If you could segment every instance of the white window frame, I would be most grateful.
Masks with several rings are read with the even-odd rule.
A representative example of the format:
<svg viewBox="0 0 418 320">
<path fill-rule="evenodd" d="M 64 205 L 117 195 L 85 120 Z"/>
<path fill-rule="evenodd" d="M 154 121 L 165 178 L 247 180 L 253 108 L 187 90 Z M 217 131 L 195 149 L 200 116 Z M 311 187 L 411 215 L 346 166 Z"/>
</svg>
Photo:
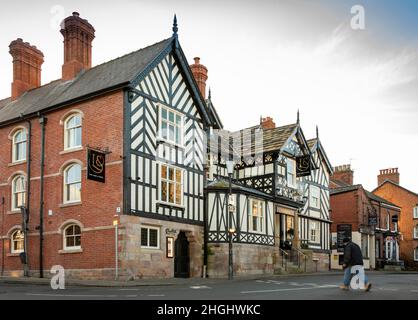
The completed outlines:
<svg viewBox="0 0 418 320">
<path fill-rule="evenodd" d="M 160 229 L 159 227 L 144 225 L 143 225 L 139 228 L 141 228 L 140 244 L 141 248 L 150 249 L 154 249 L 159 250 L 160 248 Z M 149 230 L 156 230 L 157 232 L 157 246 L 150 246 L 150 234 Z M 147 245 L 142 245 L 142 229 L 147 229 Z"/>
<path fill-rule="evenodd" d="M 25 205 L 26 201 L 26 177 L 23 175 L 18 175 L 13 178 L 11 186 L 11 193 L 12 197 L 11 202 L 11 210 L 13 211 L 17 211 L 21 209 L 17 206 L 17 205 L 15 197 L 16 194 L 22 194 L 23 196 L 23 201 L 22 205 Z M 21 179 L 23 179 L 23 190 L 15 191 L 17 181 Z"/>
<path fill-rule="evenodd" d="M 418 204 L 417 206 L 413 208 L 413 217 L 414 219 L 418 219 Z"/>
<path fill-rule="evenodd" d="M 67 246 L 67 238 L 66 231 L 71 227 L 78 227 L 80 230 L 80 232 L 78 236 L 80 237 L 80 244 L 81 242 L 82 231 L 81 227 L 77 224 L 73 223 L 66 226 L 63 231 L 63 249 L 68 251 L 75 250 L 81 250 L 81 245 L 77 246 Z M 74 234 L 67 237 L 74 237 L 74 239 L 77 235 L 78 234 Z"/>
<path fill-rule="evenodd" d="M 297 188 L 296 169 L 296 165 L 295 160 L 291 159 L 292 158 L 287 158 L 286 161 L 286 177 L 287 185 L 288 187 L 296 189 Z M 292 183 L 289 182 L 289 175 L 291 175 L 293 179 Z M 289 172 L 289 167 L 290 163 L 292 166 L 292 172 Z"/>
<path fill-rule="evenodd" d="M 413 237 L 414 239 L 418 239 L 418 225 L 415 225 L 413 229 Z"/>
<path fill-rule="evenodd" d="M 26 161 L 27 155 L 27 133 L 25 129 L 19 129 L 13 134 L 12 143 L 12 161 L 13 163 Z M 18 158 L 17 149 L 18 145 L 19 147 L 21 145 L 25 145 L 25 152 L 22 158 Z M 21 141 L 16 141 L 16 138 L 18 134 L 23 134 L 25 135 L 24 139 L 20 140 Z"/>
<path fill-rule="evenodd" d="M 319 187 L 318 186 L 310 185 L 310 206 L 313 208 L 320 209 L 321 205 L 320 200 L 320 196 L 321 192 Z M 314 199 L 317 199 L 317 204 L 314 204 Z"/>
<path fill-rule="evenodd" d="M 76 163 L 72 163 L 67 166 L 63 172 L 63 204 L 79 203 L 81 202 L 82 178 L 82 167 L 80 164 Z M 68 189 L 69 185 L 67 182 L 67 174 L 71 167 L 72 167 L 77 165 L 80 169 L 80 181 L 71 183 L 71 185 L 78 184 L 79 182 L 80 186 L 80 198 L 76 200 L 68 200 L 67 197 Z"/>
<path fill-rule="evenodd" d="M 320 243 L 320 222 L 318 221 L 310 221 L 309 224 L 309 241 L 313 243 L 318 244 Z M 315 231 L 315 237 L 312 237 L 312 231 Z M 314 226 L 315 226 L 315 228 L 311 228 Z"/>
<path fill-rule="evenodd" d="M 418 247 L 414 249 L 414 261 L 418 261 Z"/>
<path fill-rule="evenodd" d="M 181 113 L 171 108 L 161 104 L 158 104 L 159 114 L 158 138 L 163 141 L 172 145 L 178 146 L 184 148 L 185 141 L 184 132 L 184 115 Z M 166 139 L 163 135 L 163 127 L 162 129 L 163 120 L 162 113 L 164 109 L 167 113 L 168 119 L 163 121 L 169 124 L 174 126 L 174 138 L 172 141 L 169 137 L 168 124 L 166 129 L 167 131 L 167 135 Z M 180 124 L 177 124 L 176 121 L 173 122 L 169 120 L 169 114 L 170 112 L 174 114 L 175 118 L 178 116 L 180 117 Z M 176 142 L 176 128 L 180 129 L 179 130 L 179 134 L 180 142 Z"/>
<path fill-rule="evenodd" d="M 70 150 L 80 148 L 82 147 L 82 140 L 83 132 L 82 128 L 83 118 L 81 114 L 77 113 L 73 113 L 68 116 L 67 117 L 64 122 L 64 150 Z M 78 130 L 76 129 L 80 129 L 80 135 L 81 135 L 80 139 L 80 143 L 79 145 L 69 146 L 69 132 L 72 130 Z M 72 127 L 68 127 L 68 124 L 71 119 L 76 116 L 80 118 L 80 124 Z"/>
<path fill-rule="evenodd" d="M 23 235 L 23 239 L 17 240 L 15 240 L 15 237 L 18 232 L 22 233 L 22 230 L 18 229 L 12 233 L 10 238 L 11 242 L 11 246 L 10 251 L 12 254 L 19 254 L 23 252 L 24 252 L 24 233 Z M 14 247 L 15 242 L 16 242 L 20 241 L 18 242 L 22 241 L 23 243 L 23 248 L 18 250 L 15 250 Z"/>
<path fill-rule="evenodd" d="M 250 202 L 248 218 L 249 232 L 262 234 L 266 231 L 265 230 L 266 208 L 265 201 L 260 199 L 250 198 L 249 201 Z M 261 203 L 261 207 L 258 207 L 259 209 L 261 208 L 261 215 L 257 214 L 258 215 L 254 215 L 253 208 L 254 202 L 256 202 L 260 205 Z M 257 217 L 258 223 L 256 224 L 260 227 L 256 230 L 254 230 L 253 219 L 255 217 Z"/>
<path fill-rule="evenodd" d="M 184 169 L 164 163 L 159 163 L 159 187 L 158 198 L 160 203 L 166 204 L 171 206 L 184 207 Z M 180 170 L 180 175 L 181 179 L 180 184 L 181 195 L 180 200 L 180 204 L 176 203 L 177 187 L 178 183 L 176 180 L 176 172 Z M 174 183 L 174 202 L 169 202 L 169 187 L 170 183 Z M 167 199 L 163 199 L 162 196 L 163 183 L 167 184 Z M 174 170 L 174 180 L 169 180 L 169 172 L 170 168 Z M 166 179 L 162 177 L 163 166 L 167 167 Z"/>
</svg>

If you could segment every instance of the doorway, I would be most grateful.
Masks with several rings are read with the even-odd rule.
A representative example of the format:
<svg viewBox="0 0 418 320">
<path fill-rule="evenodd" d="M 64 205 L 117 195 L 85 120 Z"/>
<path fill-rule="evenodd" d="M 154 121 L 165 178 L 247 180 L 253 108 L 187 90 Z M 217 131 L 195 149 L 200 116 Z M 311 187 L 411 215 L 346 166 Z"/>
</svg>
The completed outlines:
<svg viewBox="0 0 418 320">
<path fill-rule="evenodd" d="M 185 232 L 180 232 L 175 242 L 175 247 L 174 270 L 174 276 L 180 278 L 189 278 L 190 268 L 189 244 Z"/>
</svg>

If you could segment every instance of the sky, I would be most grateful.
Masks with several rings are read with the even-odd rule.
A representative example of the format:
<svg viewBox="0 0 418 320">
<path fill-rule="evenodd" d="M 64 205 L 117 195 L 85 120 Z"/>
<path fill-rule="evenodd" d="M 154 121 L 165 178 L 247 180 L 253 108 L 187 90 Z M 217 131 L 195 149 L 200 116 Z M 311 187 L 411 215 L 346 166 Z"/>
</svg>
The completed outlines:
<svg viewBox="0 0 418 320">
<path fill-rule="evenodd" d="M 19 37 L 42 50 L 46 58 L 42 68 L 42 84 L 60 78 L 63 59 L 63 46 L 59 26 L 61 19 L 76 11 L 96 28 L 96 37 L 93 43 L 93 65 L 97 65 L 171 36 L 172 19 L 175 12 L 178 18 L 180 43 L 190 63 L 196 55 L 209 70 L 207 84 L 211 89 L 213 102 L 227 130 L 236 130 L 258 124 L 260 117 L 272 116 L 278 126 L 295 122 L 299 109 L 302 128 L 307 139 L 315 137 L 315 126 L 319 126 L 319 135 L 332 165 L 350 164 L 354 170 L 354 182 L 362 184 L 370 190 L 376 188 L 378 170 L 398 166 L 402 186 L 418 192 L 418 71 L 418 0 L 261 0 L 233 1 L 173 0 L 67 1 L 57 0 L 29 1 L 2 1 L 0 5 L 0 99 L 10 96 L 10 84 L 12 80 L 12 65 L 8 47 L 11 41 Z M 364 7 L 364 29 L 352 29 L 351 20 L 356 21 L 357 12 L 350 13 L 355 4 Z"/>
</svg>

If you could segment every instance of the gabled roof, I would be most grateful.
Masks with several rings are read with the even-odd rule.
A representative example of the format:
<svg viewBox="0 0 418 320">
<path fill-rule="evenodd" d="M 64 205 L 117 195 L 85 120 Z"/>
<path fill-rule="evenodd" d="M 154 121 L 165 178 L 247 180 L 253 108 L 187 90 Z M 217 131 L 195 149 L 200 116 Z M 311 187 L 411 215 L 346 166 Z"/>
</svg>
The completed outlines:
<svg viewBox="0 0 418 320">
<path fill-rule="evenodd" d="M 375 201 L 388 205 L 398 208 L 400 208 L 400 207 L 370 192 L 363 188 L 364 187 L 360 184 L 356 184 L 358 185 L 351 185 L 337 188 L 333 189 L 330 190 L 330 195 L 334 195 L 352 191 L 360 189 L 362 189 L 365 193 L 368 198 Z"/>
<path fill-rule="evenodd" d="M 400 210 L 400 207 L 387 200 L 376 195 L 369 191 L 365 190 L 366 193 L 369 198 L 378 202 L 382 203 L 399 208 Z"/>
<path fill-rule="evenodd" d="M 385 184 L 387 183 L 391 184 L 400 189 L 417 197 L 418 197 L 418 194 L 404 187 L 403 187 L 396 183 L 390 180 L 386 180 L 382 183 L 376 188 L 371 192 L 373 192 L 377 191 L 380 188 Z"/>
<path fill-rule="evenodd" d="M 224 155 L 229 154 L 229 149 L 231 148 L 236 156 L 246 156 L 266 152 L 279 151 L 283 148 L 290 137 L 295 134 L 300 125 L 297 124 L 292 124 L 284 126 L 268 129 L 263 129 L 259 126 L 255 126 L 240 130 L 235 132 L 231 132 L 226 130 L 216 130 L 216 134 L 209 139 L 209 145 L 212 150 L 217 150 L 218 142 L 219 138 L 221 142 L 221 151 Z M 242 145 L 238 144 L 241 148 L 240 150 L 234 150 L 235 145 L 230 145 L 230 137 L 235 141 L 241 140 Z M 256 140 L 259 133 L 263 138 L 263 145 Z"/>
<path fill-rule="evenodd" d="M 85 98 L 130 85 L 138 76 L 145 72 L 158 56 L 173 45 L 177 54 L 181 55 L 180 59 L 186 69 L 188 67 L 187 62 L 176 38 L 170 37 L 159 42 L 81 72 L 73 79 L 69 81 L 65 81 L 60 79 L 26 92 L 16 100 L 12 102 L 10 98 L 0 100 L 0 125 L 18 120 L 22 116 L 35 116 L 39 111 L 44 111 L 79 101 Z M 206 121 L 213 120 L 222 125 L 213 105 L 207 107 L 202 98 L 196 98 Z M 192 78 L 190 70 L 185 70 L 189 77 Z M 189 80 L 197 87 L 194 79 Z M 198 96 L 200 91 L 196 89 Z"/>
<path fill-rule="evenodd" d="M 353 191 L 358 189 L 363 186 L 359 185 L 346 185 L 348 186 L 344 186 L 333 189 L 330 190 L 330 195 L 339 194 L 341 193 Z"/>
<path fill-rule="evenodd" d="M 308 145 L 312 153 L 313 153 L 318 149 L 324 160 L 327 166 L 329 173 L 332 174 L 333 172 L 333 168 L 325 151 L 323 147 L 321 142 L 320 142 L 319 138 L 315 138 L 313 139 L 307 140 Z"/>
<path fill-rule="evenodd" d="M 2 123 L 16 119 L 23 115 L 30 115 L 49 108 L 67 103 L 88 95 L 105 90 L 128 84 L 132 80 L 153 61 L 153 59 L 171 43 L 172 38 L 168 38 L 152 45 L 102 64 L 96 66 L 77 75 L 74 79 L 67 81 L 60 79 L 35 89 L 30 90 L 25 93 L 15 101 L 8 101 L 4 107 L 0 109 L 0 123 Z"/>
</svg>

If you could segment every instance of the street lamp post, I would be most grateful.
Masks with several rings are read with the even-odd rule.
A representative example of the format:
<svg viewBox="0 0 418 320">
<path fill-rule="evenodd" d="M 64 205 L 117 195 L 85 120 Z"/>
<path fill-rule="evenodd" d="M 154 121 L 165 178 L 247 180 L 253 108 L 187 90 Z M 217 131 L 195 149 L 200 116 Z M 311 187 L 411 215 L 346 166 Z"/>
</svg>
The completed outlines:
<svg viewBox="0 0 418 320">
<path fill-rule="evenodd" d="M 232 161 L 227 161 L 226 163 L 227 171 L 229 178 L 229 184 L 228 207 L 228 220 L 227 218 L 228 224 L 228 234 L 229 246 L 228 275 L 228 279 L 231 280 L 233 279 L 233 235 L 235 232 L 235 230 L 232 225 L 232 215 L 235 210 L 234 206 L 231 200 L 232 200 L 232 178 L 234 167 L 234 162 Z"/>
</svg>

